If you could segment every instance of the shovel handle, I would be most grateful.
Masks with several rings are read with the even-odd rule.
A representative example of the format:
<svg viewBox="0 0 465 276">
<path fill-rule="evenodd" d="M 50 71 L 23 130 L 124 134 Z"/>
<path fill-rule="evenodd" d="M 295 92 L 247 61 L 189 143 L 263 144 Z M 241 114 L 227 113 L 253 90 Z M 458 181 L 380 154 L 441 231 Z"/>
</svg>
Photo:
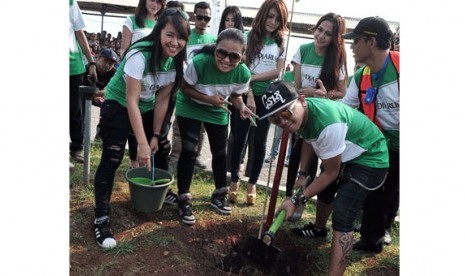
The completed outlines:
<svg viewBox="0 0 465 276">
<path fill-rule="evenodd" d="M 277 217 L 267 232 L 269 232 L 273 234 L 279 229 L 283 222 L 286 216 L 286 209 L 285 211 L 284 209 L 280 211 Z"/>
<path fill-rule="evenodd" d="M 270 227 L 267 232 L 272 234 L 273 236 L 282 224 L 286 216 L 286 209 L 285 211 L 284 209 L 280 211 L 277 217 Z M 296 194 L 303 190 L 302 189 L 301 187 L 300 187 L 296 190 Z M 309 177 L 307 177 L 307 182 L 309 178 L 312 179 Z"/>
</svg>

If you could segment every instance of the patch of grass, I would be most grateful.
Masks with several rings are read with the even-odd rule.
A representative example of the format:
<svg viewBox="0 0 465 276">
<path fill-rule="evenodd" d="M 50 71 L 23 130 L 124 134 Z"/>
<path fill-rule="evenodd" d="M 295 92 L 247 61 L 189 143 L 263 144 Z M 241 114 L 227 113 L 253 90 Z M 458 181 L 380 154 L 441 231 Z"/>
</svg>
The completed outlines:
<svg viewBox="0 0 465 276">
<path fill-rule="evenodd" d="M 74 161 L 74 168 L 70 173 L 70 182 L 69 184 L 71 188 L 73 188 L 77 185 L 82 183 L 83 181 L 83 165 L 78 163 L 75 163 Z"/>
<path fill-rule="evenodd" d="M 162 231 L 157 231 L 155 230 L 144 236 L 143 242 L 147 245 L 153 246 L 166 247 L 173 245 L 180 246 L 176 244 L 180 242 L 177 240 L 172 236 Z"/>
<path fill-rule="evenodd" d="M 76 195 L 76 200 L 77 200 L 81 203 L 88 203 L 92 204 L 94 199 L 94 188 L 92 184 L 90 184 L 82 187 Z"/>
<path fill-rule="evenodd" d="M 130 254 L 134 253 L 137 247 L 133 241 L 130 241 L 122 239 L 123 240 L 118 241 L 117 246 L 113 248 L 108 250 L 108 252 L 116 256 L 121 255 Z"/>
</svg>

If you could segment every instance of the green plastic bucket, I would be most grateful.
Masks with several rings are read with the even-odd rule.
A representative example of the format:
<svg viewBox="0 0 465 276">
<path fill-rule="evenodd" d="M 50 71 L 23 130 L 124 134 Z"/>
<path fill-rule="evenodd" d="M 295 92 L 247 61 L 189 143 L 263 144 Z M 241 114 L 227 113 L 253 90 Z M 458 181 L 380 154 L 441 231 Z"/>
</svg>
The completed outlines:
<svg viewBox="0 0 465 276">
<path fill-rule="evenodd" d="M 164 179 L 171 179 L 168 182 L 164 181 L 164 184 L 159 184 L 149 185 L 140 181 L 141 179 L 145 178 L 150 181 L 152 174 L 144 167 L 130 169 L 126 172 L 125 177 L 129 184 L 132 208 L 133 208 L 141 212 L 152 213 L 158 211 L 162 208 L 166 194 L 169 188 L 169 185 L 173 183 L 174 179 L 170 173 L 164 170 L 155 168 L 155 180 Z"/>
</svg>

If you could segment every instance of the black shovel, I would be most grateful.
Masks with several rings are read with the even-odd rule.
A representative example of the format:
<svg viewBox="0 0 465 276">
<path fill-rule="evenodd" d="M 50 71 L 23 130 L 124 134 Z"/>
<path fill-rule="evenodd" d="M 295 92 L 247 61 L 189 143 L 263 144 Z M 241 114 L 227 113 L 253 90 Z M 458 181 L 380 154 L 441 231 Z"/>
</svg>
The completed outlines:
<svg viewBox="0 0 465 276">
<path fill-rule="evenodd" d="M 286 210 L 282 209 L 278 214 L 275 220 L 267 231 L 262 235 L 261 239 L 256 238 L 252 236 L 248 237 L 244 250 L 245 256 L 255 263 L 267 269 L 275 268 L 273 267 L 277 262 L 279 255 L 280 257 L 281 250 L 271 245 L 274 238 L 275 233 L 281 226 L 286 216 Z M 296 194 L 303 190 L 300 188 L 296 190 Z M 310 176 L 306 178 L 307 184 L 310 180 Z"/>
<path fill-rule="evenodd" d="M 278 215 L 276 219 L 271 226 L 268 231 L 264 233 L 261 239 L 251 236 L 248 237 L 244 250 L 245 256 L 255 263 L 267 269 L 273 268 L 277 260 L 281 250 L 271 245 L 274 235 L 281 225 L 285 218 L 286 214 L 286 210 L 281 210 Z"/>
</svg>

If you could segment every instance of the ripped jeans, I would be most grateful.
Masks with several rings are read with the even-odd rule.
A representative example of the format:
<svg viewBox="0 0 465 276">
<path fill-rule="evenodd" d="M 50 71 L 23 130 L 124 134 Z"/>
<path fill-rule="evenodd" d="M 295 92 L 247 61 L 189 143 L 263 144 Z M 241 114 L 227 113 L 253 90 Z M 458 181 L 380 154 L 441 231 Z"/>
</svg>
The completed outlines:
<svg viewBox="0 0 465 276">
<path fill-rule="evenodd" d="M 228 131 L 228 125 L 219 125 L 205 122 L 177 115 L 176 119 L 179 127 L 182 146 L 182 150 L 177 165 L 177 185 L 179 194 L 190 193 L 190 188 L 194 171 L 194 166 L 198 150 L 201 131 L 201 126 L 203 125 L 208 136 L 208 140 L 210 145 L 210 150 L 212 154 L 212 171 L 216 189 L 220 189 L 227 186 L 226 155 L 226 147 Z"/>
<path fill-rule="evenodd" d="M 131 127 L 128 113 L 126 108 L 113 100 L 105 100 L 101 108 L 99 127 L 102 140 L 102 155 L 95 176 L 94 184 L 95 206 L 94 213 L 97 218 L 110 214 L 110 202 L 113 186 L 115 174 L 123 159 L 125 152 L 125 147 Z M 147 139 L 151 139 L 152 132 L 152 128 L 146 129 L 145 127 Z"/>
</svg>

